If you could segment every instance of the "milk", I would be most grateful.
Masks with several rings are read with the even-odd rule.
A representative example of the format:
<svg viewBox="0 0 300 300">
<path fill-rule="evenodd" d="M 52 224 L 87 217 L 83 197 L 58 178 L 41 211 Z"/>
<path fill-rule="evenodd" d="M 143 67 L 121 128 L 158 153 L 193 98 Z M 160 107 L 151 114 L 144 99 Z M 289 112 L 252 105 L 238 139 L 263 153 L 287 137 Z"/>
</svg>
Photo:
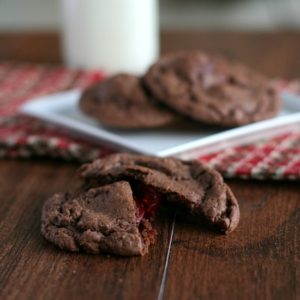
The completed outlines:
<svg viewBox="0 0 300 300">
<path fill-rule="evenodd" d="M 71 67 L 93 69 L 100 69 L 109 73 L 124 72 L 130 72 L 138 74 L 143 73 L 157 57 L 159 52 L 158 4 L 156 0 L 62 0 L 62 38 L 64 58 L 67 65 Z"/>
</svg>

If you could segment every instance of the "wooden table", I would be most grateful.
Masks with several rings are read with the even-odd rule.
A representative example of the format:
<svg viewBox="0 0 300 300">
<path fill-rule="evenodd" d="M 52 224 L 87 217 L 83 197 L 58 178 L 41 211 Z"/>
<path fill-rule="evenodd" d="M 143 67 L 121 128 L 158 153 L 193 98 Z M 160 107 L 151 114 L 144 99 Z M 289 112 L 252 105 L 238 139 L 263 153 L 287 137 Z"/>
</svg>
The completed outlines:
<svg viewBox="0 0 300 300">
<path fill-rule="evenodd" d="M 15 161 L 1 160 L 0 168 L 0 299 L 7 299 L 207 299 L 300 299 L 300 205 L 299 182 L 262 182 L 232 180 L 228 182 L 239 200 L 241 211 L 241 221 L 236 231 L 228 236 L 219 235 L 202 228 L 196 227 L 179 218 L 174 219 L 160 218 L 155 223 L 159 234 L 156 245 L 152 247 L 149 255 L 144 257 L 124 258 L 67 253 L 59 250 L 44 240 L 40 233 L 40 214 L 43 201 L 52 193 L 74 188 L 79 184 L 75 172 L 77 165 L 69 163 L 45 160 Z M 195 33 L 165 33 L 162 40 L 164 51 L 197 47 L 222 52 L 232 57 L 240 58 L 272 76 L 300 76 L 300 34 L 296 33 L 261 34 L 221 33 Z M 17 44 L 18 40 L 11 39 L 10 42 Z M 34 47 L 24 43 L 25 47 Z M 29 55 L 27 59 L 34 58 Z"/>
</svg>

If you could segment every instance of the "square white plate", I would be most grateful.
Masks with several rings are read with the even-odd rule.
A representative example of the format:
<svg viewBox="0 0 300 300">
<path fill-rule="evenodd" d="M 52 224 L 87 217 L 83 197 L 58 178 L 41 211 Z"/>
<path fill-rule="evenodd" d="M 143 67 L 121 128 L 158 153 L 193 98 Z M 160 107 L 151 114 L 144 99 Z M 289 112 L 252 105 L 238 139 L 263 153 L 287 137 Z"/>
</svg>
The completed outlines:
<svg viewBox="0 0 300 300">
<path fill-rule="evenodd" d="M 59 128 L 66 130 L 74 136 L 84 138 L 96 144 L 105 144 L 117 149 L 146 154 L 161 156 L 177 156 L 183 158 L 188 158 L 191 153 L 197 152 L 198 155 L 204 155 L 211 152 L 221 150 L 228 147 L 251 142 L 255 139 L 260 138 L 268 137 L 288 131 L 292 130 L 300 125 L 300 99 L 290 94 L 281 94 L 284 101 L 283 109 L 277 117 L 269 120 L 263 121 L 233 129 L 205 128 L 201 125 L 195 124 L 194 125 L 180 124 L 175 128 L 171 128 L 148 130 L 120 130 L 103 127 L 98 123 L 82 114 L 78 108 L 78 101 L 81 93 L 78 89 L 46 96 L 28 102 L 21 107 L 21 113 L 33 117 L 46 121 Z"/>
</svg>

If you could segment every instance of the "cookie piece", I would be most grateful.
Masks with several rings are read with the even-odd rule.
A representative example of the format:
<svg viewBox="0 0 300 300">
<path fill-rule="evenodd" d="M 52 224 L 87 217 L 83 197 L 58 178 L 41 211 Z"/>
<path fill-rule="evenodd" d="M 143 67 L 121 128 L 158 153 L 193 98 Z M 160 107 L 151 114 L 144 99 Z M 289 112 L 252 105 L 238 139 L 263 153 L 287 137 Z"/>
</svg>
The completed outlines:
<svg viewBox="0 0 300 300">
<path fill-rule="evenodd" d="M 75 195 L 65 194 L 56 194 L 45 202 L 42 212 L 42 220 L 41 231 L 45 238 L 62 249 L 72 251 L 81 251 L 96 254 L 101 252 L 127 256 L 136 255 L 144 255 L 148 250 L 149 245 L 153 242 L 154 236 L 154 231 L 145 216 L 138 207 L 133 197 L 130 185 L 127 182 L 121 181 L 108 185 L 92 189 Z"/>
<path fill-rule="evenodd" d="M 135 194 L 136 186 L 141 190 L 152 189 L 155 193 L 155 199 L 165 200 L 174 205 L 178 205 L 186 209 L 192 214 L 205 219 L 219 231 L 229 233 L 235 229 L 239 220 L 239 207 L 236 199 L 230 189 L 224 182 L 222 177 L 218 172 L 213 170 L 196 160 L 187 161 L 183 161 L 173 158 L 159 158 L 127 154 L 114 154 L 107 157 L 93 161 L 92 163 L 83 165 L 79 170 L 80 174 L 84 179 L 88 186 L 96 186 L 122 180 L 129 181 Z"/>
<path fill-rule="evenodd" d="M 175 118 L 175 114 L 171 112 L 155 101 L 151 95 L 143 88 L 140 78 L 127 74 L 119 74 L 102 81 L 84 91 L 79 102 L 80 109 L 86 114 L 97 120 L 105 126 L 120 128 L 149 128 L 167 125 L 173 122 Z"/>
<path fill-rule="evenodd" d="M 281 102 L 275 91 L 271 86 L 269 81 L 261 75 L 242 65 L 228 61 L 219 57 L 195 51 L 196 52 L 179 53 L 168 55 L 158 60 L 148 71 L 144 77 L 144 82 L 156 98 L 173 109 L 197 121 L 223 126 L 238 126 L 273 117 L 277 114 L 280 108 Z"/>
</svg>

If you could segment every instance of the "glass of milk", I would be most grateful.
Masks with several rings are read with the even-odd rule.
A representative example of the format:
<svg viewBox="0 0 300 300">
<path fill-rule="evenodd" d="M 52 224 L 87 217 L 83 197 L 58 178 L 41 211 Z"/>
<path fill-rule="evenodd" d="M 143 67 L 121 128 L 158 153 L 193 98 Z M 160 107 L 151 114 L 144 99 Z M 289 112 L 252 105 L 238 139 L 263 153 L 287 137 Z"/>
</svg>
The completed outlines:
<svg viewBox="0 0 300 300">
<path fill-rule="evenodd" d="M 119 72 L 130 72 L 138 74 L 143 73 L 157 57 L 159 52 L 158 0 L 61 0 L 62 8 L 62 41 L 64 60 L 67 66 L 71 67 L 89 69 L 98 69 L 111 74 Z"/>
</svg>

